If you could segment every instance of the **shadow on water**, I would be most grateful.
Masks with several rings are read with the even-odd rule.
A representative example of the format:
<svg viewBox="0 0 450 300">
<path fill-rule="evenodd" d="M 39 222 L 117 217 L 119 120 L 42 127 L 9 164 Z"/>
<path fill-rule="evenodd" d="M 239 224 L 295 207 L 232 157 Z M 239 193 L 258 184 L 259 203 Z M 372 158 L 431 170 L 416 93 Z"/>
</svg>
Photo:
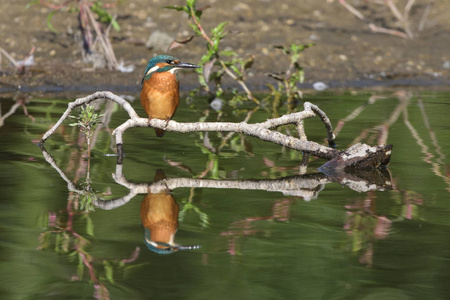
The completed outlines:
<svg viewBox="0 0 450 300">
<path fill-rule="evenodd" d="M 362 141 L 369 144 L 392 143 L 395 147 L 389 169 L 363 172 L 325 174 L 314 170 L 323 163 L 310 158 L 305 171 L 301 153 L 242 136 L 170 133 L 157 141 L 147 128 L 135 128 L 125 136 L 126 156 L 122 164 L 116 164 L 111 131 L 127 116 L 113 105 L 104 104 L 102 125 L 95 129 L 91 157 L 86 157 L 85 143 L 75 127 L 62 126 L 41 151 L 29 141 L 35 141 L 53 124 L 67 105 L 67 101 L 50 99 L 34 99 L 25 106 L 31 118 L 19 116 L 21 102 L 4 105 L 4 111 L 16 110 L 3 120 L 0 158 L 4 167 L 0 174 L 2 189 L 2 250 L 2 293 L 13 298 L 122 298 L 147 299 L 149 295 L 168 298 L 223 299 L 294 299 L 301 295 L 308 299 L 340 299 L 390 297 L 397 299 L 443 299 L 450 295 L 450 291 L 445 283 L 449 258 L 450 207 L 447 200 L 450 186 L 448 152 L 449 146 L 447 116 L 448 94 L 413 95 L 402 90 L 395 94 L 343 95 L 321 94 L 310 97 L 312 101 L 330 114 L 340 148 Z M 318 121 L 308 120 L 306 130 L 310 140 L 323 141 L 322 125 Z M 180 121 L 192 120 L 193 111 L 184 104 L 175 118 Z M 265 120 L 268 115 L 258 112 L 251 121 Z M 199 102 L 195 103 L 198 112 L 208 108 Z M 211 111 L 210 120 L 218 115 Z"/>
</svg>

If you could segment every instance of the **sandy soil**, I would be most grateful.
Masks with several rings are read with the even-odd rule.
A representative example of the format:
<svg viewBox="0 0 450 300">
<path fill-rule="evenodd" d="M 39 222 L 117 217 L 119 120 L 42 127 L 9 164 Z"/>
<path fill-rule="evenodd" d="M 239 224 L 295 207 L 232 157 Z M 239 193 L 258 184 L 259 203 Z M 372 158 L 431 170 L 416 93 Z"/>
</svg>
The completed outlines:
<svg viewBox="0 0 450 300">
<path fill-rule="evenodd" d="M 221 21 L 228 21 L 229 35 L 223 40 L 222 49 L 233 49 L 243 57 L 254 56 L 255 62 L 246 79 L 253 89 L 262 90 L 267 82 L 276 83 L 264 73 L 284 71 L 290 59 L 272 46 L 315 42 L 315 46 L 305 51 L 300 62 L 304 67 L 306 83 L 322 81 L 332 86 L 347 85 L 362 85 L 395 81 L 400 83 L 449 85 L 450 57 L 450 0 L 436 0 L 428 18 L 430 26 L 423 31 L 418 38 L 410 40 L 384 34 L 374 33 L 362 22 L 351 15 L 335 1 L 303 0 L 260 0 L 238 1 L 198 0 L 198 6 L 211 5 L 204 13 L 202 20 L 207 31 Z M 181 39 L 192 34 L 185 14 L 162 8 L 168 5 L 183 5 L 185 1 L 131 0 L 123 1 L 110 11 L 116 15 L 121 28 L 120 32 L 111 31 L 110 37 L 118 59 L 135 66 L 135 71 L 128 73 L 93 68 L 90 64 L 83 63 L 79 44 L 74 38 L 77 32 L 77 19 L 75 13 L 61 12 L 54 16 L 52 24 L 60 33 L 55 35 L 47 26 L 46 19 L 51 10 L 39 5 L 33 5 L 26 10 L 27 0 L 0 0 L 0 46 L 18 60 L 23 59 L 34 45 L 36 49 L 34 54 L 35 64 L 20 76 L 3 56 L 1 63 L 0 91 L 13 90 L 20 86 L 25 90 L 43 86 L 54 91 L 70 90 L 80 92 L 104 89 L 137 91 L 148 59 L 157 54 L 168 53 L 184 61 L 195 63 L 199 61 L 205 48 L 205 43 L 200 37 L 185 46 L 166 52 L 163 44 L 150 50 L 144 46 L 150 35 L 157 30 L 177 39 Z M 355 0 L 356 6 L 379 25 L 395 26 L 395 21 L 389 11 L 370 11 L 363 6 L 364 1 Z M 416 29 L 424 8 L 425 0 L 418 0 L 410 20 Z M 184 74 L 180 76 L 184 89 L 196 85 L 196 74 Z"/>
</svg>

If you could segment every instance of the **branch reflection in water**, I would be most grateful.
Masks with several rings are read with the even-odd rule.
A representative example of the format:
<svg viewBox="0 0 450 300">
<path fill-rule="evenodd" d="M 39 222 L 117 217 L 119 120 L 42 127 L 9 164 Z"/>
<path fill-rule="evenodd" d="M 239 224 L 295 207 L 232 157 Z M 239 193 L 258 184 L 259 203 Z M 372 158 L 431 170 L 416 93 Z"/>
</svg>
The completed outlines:
<svg viewBox="0 0 450 300">
<path fill-rule="evenodd" d="M 157 170 L 153 183 L 133 183 L 128 181 L 122 172 L 123 164 L 116 164 L 116 169 L 113 178 L 116 183 L 127 188 L 130 192 L 125 196 L 110 200 L 104 200 L 97 196 L 92 202 L 96 207 L 106 210 L 114 209 L 126 204 L 138 194 L 146 194 L 141 203 L 141 218 L 145 233 L 145 243 L 150 250 L 160 254 L 169 254 L 179 250 L 198 249 L 200 246 L 184 246 L 174 243 L 175 234 L 178 228 L 178 220 L 179 206 L 169 191 L 179 188 L 207 188 L 253 190 L 262 190 L 270 192 L 280 192 L 287 196 L 301 197 L 306 201 L 316 199 L 327 183 L 338 183 L 358 192 L 383 191 L 392 189 L 390 173 L 385 169 L 380 169 L 368 171 L 359 170 L 352 173 L 338 172 L 329 174 L 317 173 L 286 177 L 281 179 L 259 180 L 224 180 L 181 178 L 166 178 L 162 170 Z M 69 190 L 79 193 L 84 191 L 77 188 L 57 165 L 51 155 L 42 147 L 42 151 L 45 159 L 60 175 L 67 182 Z"/>
</svg>

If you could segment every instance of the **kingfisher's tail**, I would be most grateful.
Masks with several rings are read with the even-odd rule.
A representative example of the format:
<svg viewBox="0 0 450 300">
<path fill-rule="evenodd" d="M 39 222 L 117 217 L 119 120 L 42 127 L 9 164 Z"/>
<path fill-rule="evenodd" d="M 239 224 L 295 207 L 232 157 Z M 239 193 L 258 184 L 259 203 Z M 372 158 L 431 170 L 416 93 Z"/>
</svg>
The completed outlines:
<svg viewBox="0 0 450 300">
<path fill-rule="evenodd" d="M 157 137 L 163 137 L 165 133 L 165 130 L 157 128 L 155 128 L 155 132 Z"/>
<path fill-rule="evenodd" d="M 156 182 L 163 179 L 166 179 L 166 177 L 165 173 L 163 169 L 158 169 L 155 171 L 155 175 L 153 181 L 154 182 Z"/>
</svg>

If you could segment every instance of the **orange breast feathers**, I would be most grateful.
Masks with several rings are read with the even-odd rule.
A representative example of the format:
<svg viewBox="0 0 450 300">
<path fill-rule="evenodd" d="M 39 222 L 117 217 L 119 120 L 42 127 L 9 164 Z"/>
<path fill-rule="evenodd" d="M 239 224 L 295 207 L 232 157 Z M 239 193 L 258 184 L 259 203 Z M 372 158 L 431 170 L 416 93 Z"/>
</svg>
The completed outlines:
<svg viewBox="0 0 450 300">
<path fill-rule="evenodd" d="M 162 73 L 155 72 L 148 80 L 144 80 L 141 94 L 140 96 L 142 105 L 150 118 L 155 118 L 167 120 L 172 118 L 179 104 L 179 84 L 175 74 L 168 72 L 160 72 Z"/>
<path fill-rule="evenodd" d="M 166 243 L 173 242 L 174 235 L 178 228 L 178 217 L 179 207 L 172 195 L 164 193 L 152 194 L 150 193 L 144 197 L 141 203 L 140 213 L 142 224 L 144 227 L 149 229 L 151 235 L 150 239 L 155 242 L 164 242 Z"/>
</svg>

